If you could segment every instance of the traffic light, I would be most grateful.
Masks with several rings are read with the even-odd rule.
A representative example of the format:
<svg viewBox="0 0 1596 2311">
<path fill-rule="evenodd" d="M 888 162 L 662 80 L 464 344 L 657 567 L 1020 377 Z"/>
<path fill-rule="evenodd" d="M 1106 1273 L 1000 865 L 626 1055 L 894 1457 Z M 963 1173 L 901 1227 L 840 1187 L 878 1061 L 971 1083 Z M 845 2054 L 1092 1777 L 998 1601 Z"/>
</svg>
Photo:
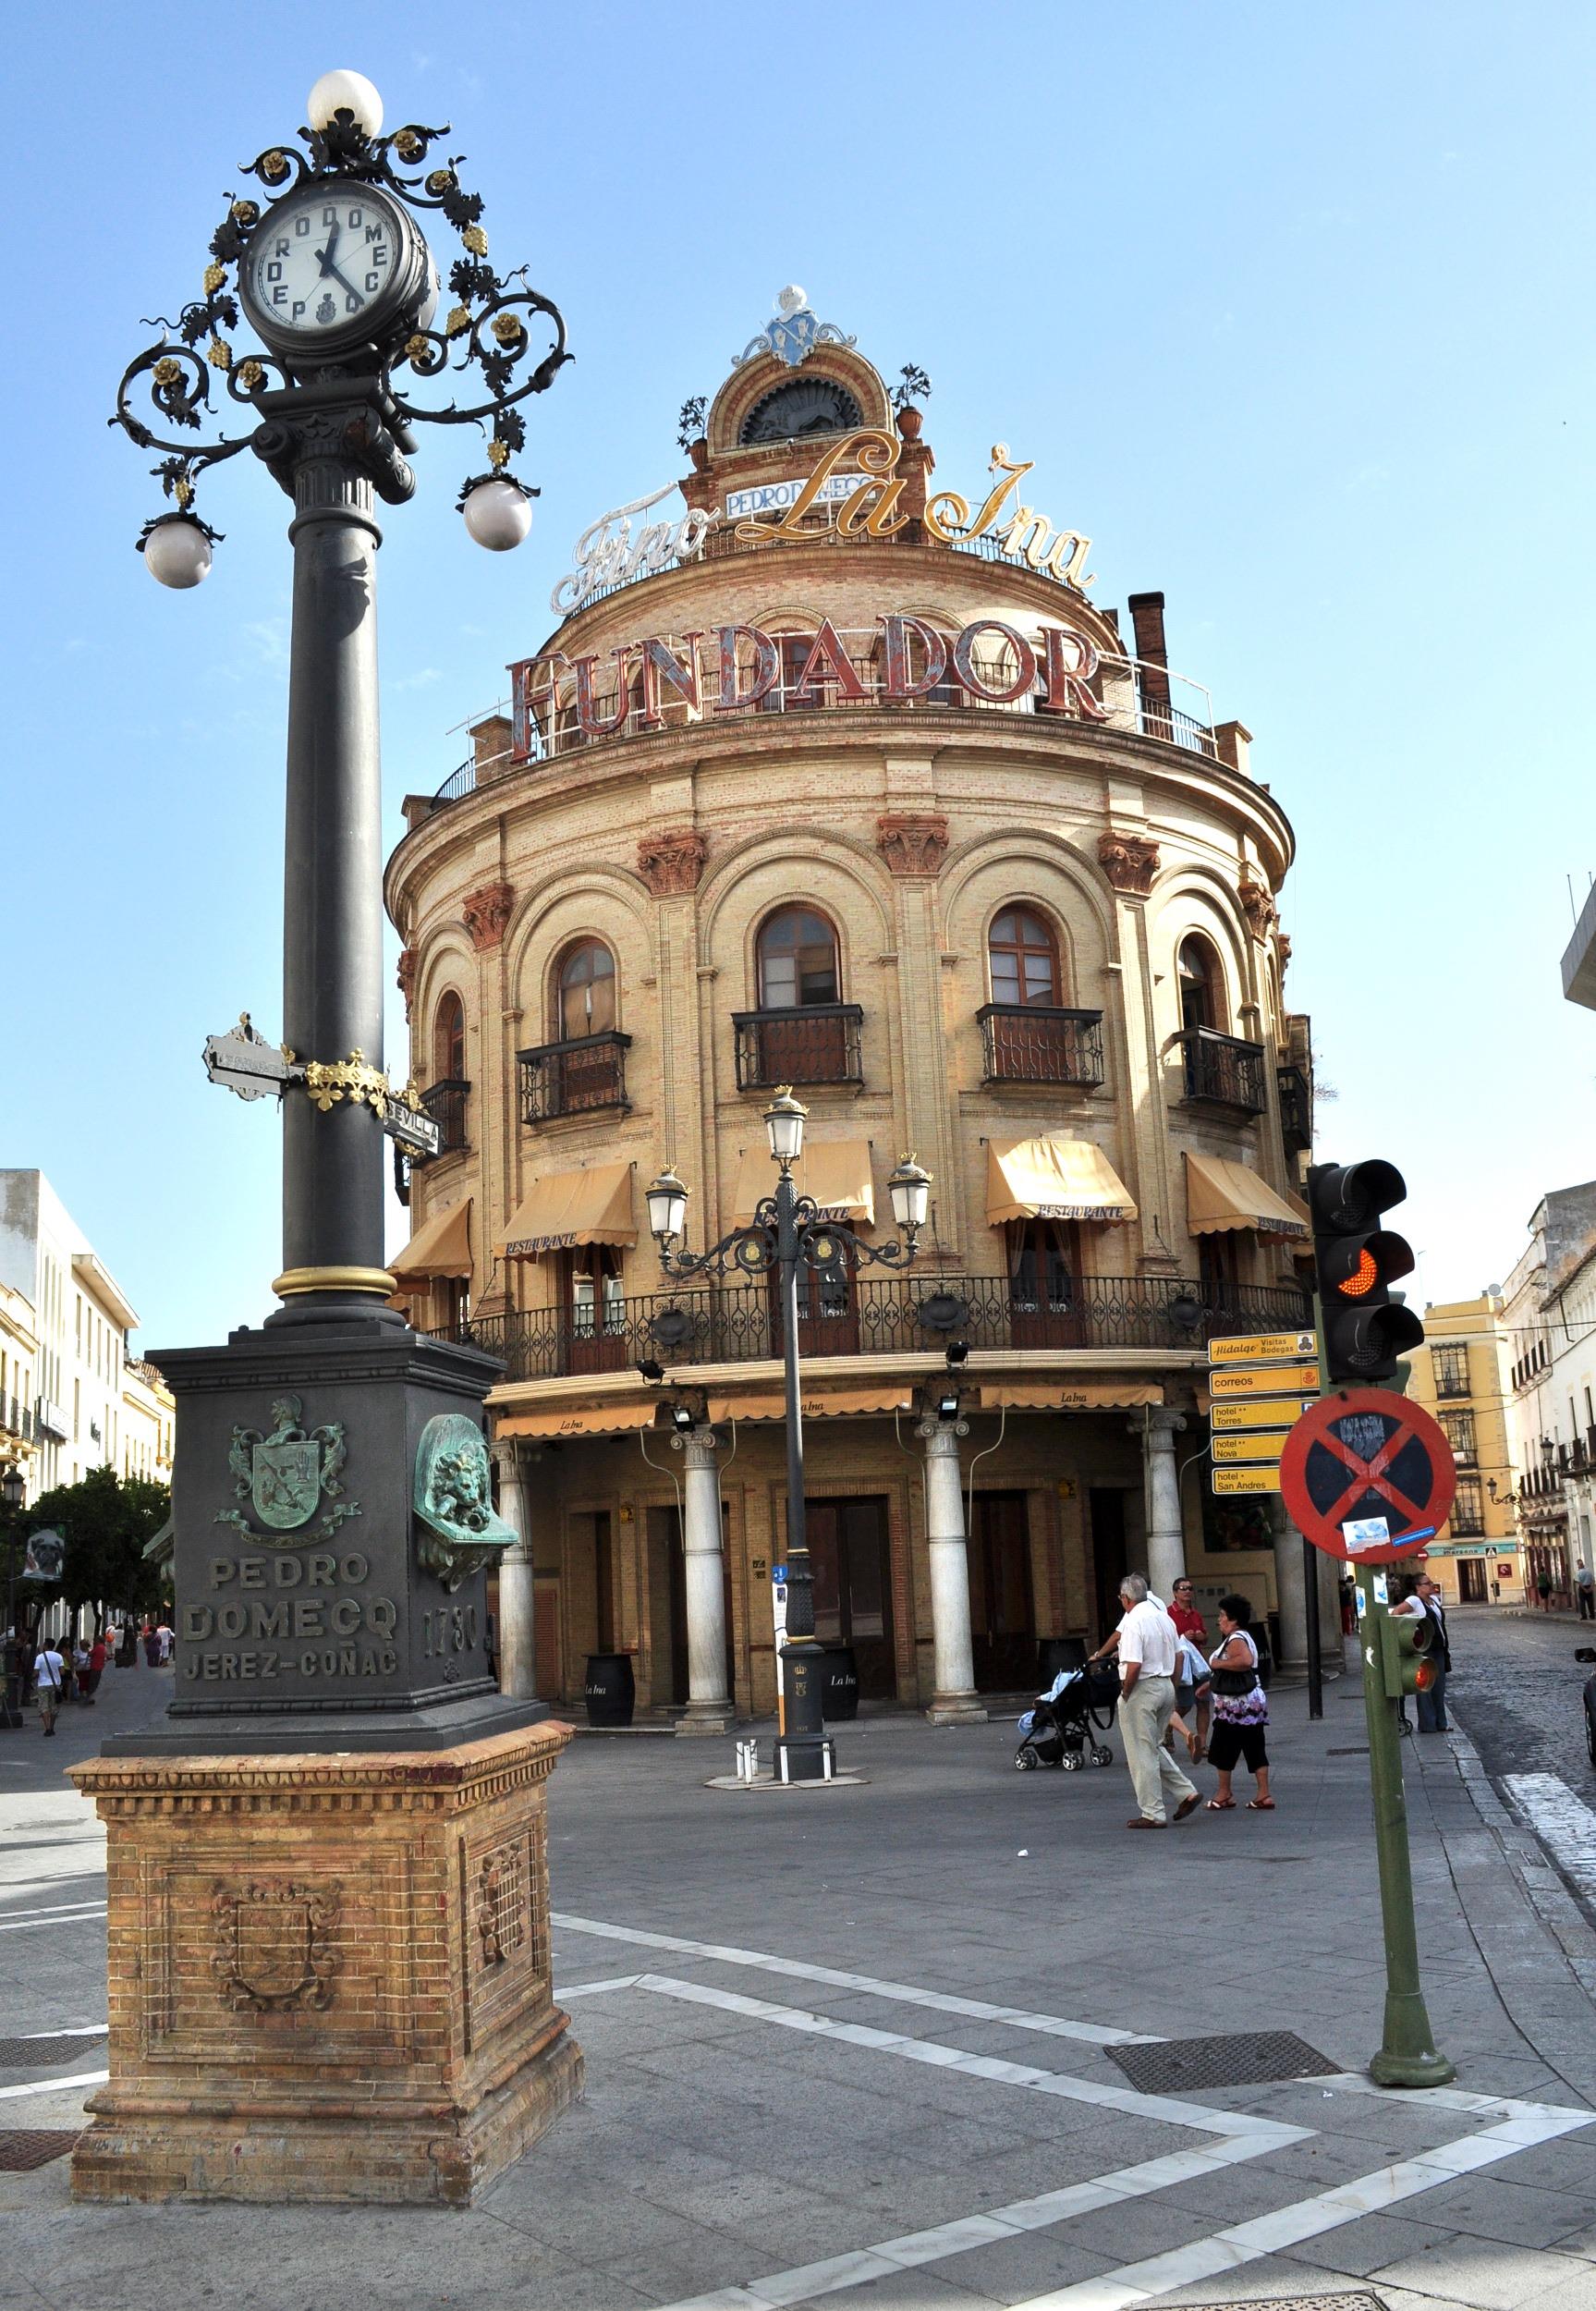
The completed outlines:
<svg viewBox="0 0 1596 2311">
<path fill-rule="evenodd" d="M 1405 1238 L 1378 1225 L 1383 1212 L 1405 1198 L 1406 1185 L 1395 1165 L 1377 1159 L 1348 1166 L 1319 1165 L 1309 1169 L 1308 1189 L 1328 1378 L 1335 1386 L 1394 1380 L 1401 1354 L 1424 1340 L 1423 1326 L 1417 1315 L 1391 1297 L 1390 1284 L 1413 1270 L 1414 1257 Z"/>
<path fill-rule="evenodd" d="M 1420 1616 L 1401 1613 L 1382 1615 L 1379 1620 L 1382 1678 L 1387 1697 L 1395 1700 L 1432 1690 L 1436 1681 L 1439 1667 L 1432 1655 L 1435 1633 L 1435 1621 L 1428 1610 Z"/>
</svg>

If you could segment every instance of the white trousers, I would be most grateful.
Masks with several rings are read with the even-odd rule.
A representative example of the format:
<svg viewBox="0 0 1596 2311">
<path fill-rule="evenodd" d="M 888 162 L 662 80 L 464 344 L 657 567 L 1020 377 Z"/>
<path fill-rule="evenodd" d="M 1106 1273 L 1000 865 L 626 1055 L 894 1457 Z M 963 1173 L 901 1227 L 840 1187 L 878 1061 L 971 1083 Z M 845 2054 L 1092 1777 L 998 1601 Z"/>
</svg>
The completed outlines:
<svg viewBox="0 0 1596 2311">
<path fill-rule="evenodd" d="M 1140 1676 L 1118 1706 L 1118 1718 L 1138 1806 L 1144 1818 L 1162 1823 L 1167 1819 L 1166 1802 L 1172 1808 L 1199 1794 L 1194 1784 L 1182 1773 L 1169 1752 L 1161 1745 L 1176 1704 L 1173 1681 L 1167 1677 Z"/>
</svg>

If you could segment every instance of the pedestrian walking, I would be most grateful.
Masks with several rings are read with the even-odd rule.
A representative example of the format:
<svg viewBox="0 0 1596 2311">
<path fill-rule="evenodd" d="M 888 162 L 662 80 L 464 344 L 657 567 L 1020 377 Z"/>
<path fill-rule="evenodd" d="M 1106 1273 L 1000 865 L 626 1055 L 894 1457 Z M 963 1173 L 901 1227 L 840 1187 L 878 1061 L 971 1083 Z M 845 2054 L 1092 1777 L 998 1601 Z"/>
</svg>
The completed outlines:
<svg viewBox="0 0 1596 2311">
<path fill-rule="evenodd" d="M 1207 1632 L 1202 1614 L 1195 1608 L 1193 1583 L 1189 1576 L 1182 1576 L 1173 1583 L 1168 1613 L 1180 1637 L 1189 1639 L 1200 1647 L 1207 1642 Z"/>
<path fill-rule="evenodd" d="M 158 1645 L 158 1665 L 164 1667 L 170 1666 L 175 1646 L 175 1632 L 164 1619 L 156 1627 L 155 1633 Z"/>
<path fill-rule="evenodd" d="M 48 1737 L 55 1735 L 56 1713 L 62 1698 L 66 1671 L 63 1657 L 46 1637 L 41 1644 L 35 1655 L 33 1666 L 34 1687 L 43 1734 Z"/>
<path fill-rule="evenodd" d="M 1596 1619 L 1596 1574 L 1589 1563 L 1581 1560 L 1576 1569 L 1575 1583 L 1578 1614 L 1581 1620 Z"/>
<path fill-rule="evenodd" d="M 91 1648 L 87 1698 L 89 1706 L 95 1706 L 98 1691 L 108 1658 L 108 1646 L 105 1635 L 98 1635 Z"/>
<path fill-rule="evenodd" d="M 1119 1721 L 1139 1811 L 1126 1826 L 1136 1830 L 1167 1826 L 1166 1802 L 1174 1802 L 1174 1820 L 1184 1820 L 1200 1803 L 1200 1795 L 1163 1744 L 1175 1707 L 1175 1674 L 1179 1640 L 1174 1625 L 1162 1603 L 1151 1596 L 1144 1577 L 1129 1573 L 1120 1585 L 1119 1596 L 1125 1609 L 1116 1636 L 1121 1680 Z"/>
<path fill-rule="evenodd" d="M 160 1640 L 152 1624 L 147 1620 L 140 1630 L 140 1642 L 146 1665 L 154 1668 L 158 1666 L 161 1658 Z"/>
<path fill-rule="evenodd" d="M 1165 1739 L 1173 1752 L 1173 1735 L 1178 1733 L 1186 1742 L 1191 1763 L 1201 1763 L 1207 1752 L 1212 1708 L 1212 1670 L 1196 1642 L 1182 1633 L 1177 1651 L 1175 1683 L 1175 1709 Z"/>
<path fill-rule="evenodd" d="M 1248 1810 L 1275 1810 L 1270 1788 L 1265 1730 L 1269 1716 L 1267 1697 L 1259 1680 L 1259 1649 L 1250 1631 L 1252 1606 L 1247 1597 L 1234 1594 L 1221 1600 L 1218 1614 L 1222 1641 L 1211 1657 L 1214 1686 L 1213 1722 L 1208 1755 L 1217 1773 L 1217 1789 L 1207 1804 L 1211 1811 L 1235 1810 L 1231 1779 L 1237 1762 L 1244 1761 L 1256 1780 L 1255 1795 L 1248 1801 Z"/>
<path fill-rule="evenodd" d="M 72 1661 L 76 1688 L 75 1698 L 79 1706 L 87 1706 L 90 1696 L 91 1660 L 89 1648 L 79 1638 L 72 1646 Z"/>
<path fill-rule="evenodd" d="M 1428 1690 L 1420 1690 L 1417 1697 L 1418 1730 L 1420 1733 L 1450 1730 L 1445 1710 L 1445 1682 L 1452 1665 L 1446 1620 L 1440 1587 L 1427 1573 L 1418 1579 L 1414 1600 L 1434 1623 L 1430 1658 L 1436 1673 Z"/>
</svg>

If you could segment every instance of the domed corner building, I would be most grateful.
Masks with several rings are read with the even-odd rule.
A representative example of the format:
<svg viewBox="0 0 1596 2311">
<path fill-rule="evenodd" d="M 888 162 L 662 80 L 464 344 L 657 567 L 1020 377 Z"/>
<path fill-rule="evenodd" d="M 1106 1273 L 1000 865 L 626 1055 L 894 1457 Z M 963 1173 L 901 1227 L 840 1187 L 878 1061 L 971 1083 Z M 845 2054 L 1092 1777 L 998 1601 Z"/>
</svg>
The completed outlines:
<svg viewBox="0 0 1596 2311">
<path fill-rule="evenodd" d="M 514 711 L 474 728 L 474 757 L 431 799 L 413 798 L 385 878 L 420 1082 L 443 1143 L 409 1178 L 411 1243 L 395 1263 L 416 1328 L 469 1336 L 506 1363 L 490 1401 L 502 1505 L 526 1538 L 500 1572 L 501 1675 L 510 1690 L 567 1701 L 630 1675 L 639 1706 L 709 1730 L 775 1706 L 772 1572 L 785 1554 L 783 1344 L 774 1280 L 663 1275 L 643 1191 L 667 1163 L 689 1187 L 688 1246 L 713 1244 L 774 1190 L 763 1110 L 788 1083 L 809 1109 L 799 1187 L 872 1246 L 896 1239 L 885 1183 L 906 1149 L 932 1174 L 932 1216 L 908 1269 L 859 1262 L 807 1279 L 798 1327 L 818 1633 L 852 1653 L 860 1694 L 956 1720 L 1038 1684 L 1039 1640 L 1102 1632 L 1127 1568 L 1164 1587 L 1185 1561 L 1207 1607 L 1238 1585 L 1301 1652 L 1302 1547 L 1270 1498 L 1209 1491 L 1206 1381 L 1211 1338 L 1301 1327 L 1310 1080 L 1306 1020 L 1284 1009 L 1277 894 L 1294 853 L 1289 823 L 1248 766 L 1249 734 L 1167 666 L 1161 595 L 1131 597 L 1128 632 L 1084 590 L 1087 543 L 1029 507 L 1020 459 L 940 489 L 920 411 L 791 293 L 714 397 L 681 485 L 688 518 L 637 535 L 614 524 L 555 597 L 576 605 L 511 676 Z"/>
</svg>

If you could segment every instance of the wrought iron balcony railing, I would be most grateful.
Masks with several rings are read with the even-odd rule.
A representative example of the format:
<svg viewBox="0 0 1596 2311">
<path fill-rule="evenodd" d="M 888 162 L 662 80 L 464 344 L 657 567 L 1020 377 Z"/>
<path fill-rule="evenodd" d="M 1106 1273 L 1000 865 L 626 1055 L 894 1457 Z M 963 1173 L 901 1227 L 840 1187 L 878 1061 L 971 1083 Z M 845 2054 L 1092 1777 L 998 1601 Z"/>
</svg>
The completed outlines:
<svg viewBox="0 0 1596 2311">
<path fill-rule="evenodd" d="M 615 1030 L 585 1037 L 567 1039 L 518 1052 L 522 1120 L 532 1125 L 565 1116 L 606 1108 L 627 1109 L 624 1058 L 632 1038 Z"/>
<path fill-rule="evenodd" d="M 25 1400 L 13 1394 L 8 1396 L 0 1395 L 0 1432 L 18 1441 L 30 1443 L 37 1439 L 38 1428 L 32 1409 Z"/>
<path fill-rule="evenodd" d="M 983 1040 L 983 1079 L 989 1082 L 1063 1083 L 1091 1087 L 1103 1084 L 1104 1077 L 1101 1010 L 1080 1010 L 1048 1007 L 988 1004 L 977 1011 Z"/>
<path fill-rule="evenodd" d="M 975 1349 L 1197 1350 L 1215 1337 L 1303 1327 L 1309 1319 L 1307 1298 L 1292 1287 L 1213 1287 L 1190 1278 L 1090 1278 L 1053 1287 L 1044 1301 L 1019 1298 L 1007 1278 L 960 1276 L 852 1278 L 845 1305 L 841 1295 L 800 1318 L 801 1346 L 806 1355 L 942 1351 L 955 1337 Z M 657 1358 L 674 1372 L 691 1365 L 780 1360 L 782 1344 L 777 1308 L 764 1285 L 728 1286 L 629 1297 L 594 1312 L 554 1309 L 472 1318 L 439 1336 L 469 1340 L 504 1361 L 511 1380 L 545 1380 L 603 1369 L 625 1370 L 640 1357 Z"/>
<path fill-rule="evenodd" d="M 862 1083 L 861 1045 L 862 1009 L 858 1005 L 830 1004 L 733 1014 L 737 1089 L 772 1089 L 781 1085 Z"/>
<path fill-rule="evenodd" d="M 1261 1045 L 1224 1035 L 1210 1029 L 1193 1029 L 1181 1034 L 1186 1101 L 1224 1106 L 1249 1115 L 1262 1114 L 1266 1107 L 1264 1051 Z"/>
<path fill-rule="evenodd" d="M 468 1145 L 466 1124 L 467 1101 L 471 1088 L 469 1082 L 460 1079 L 443 1079 L 421 1092 L 420 1105 L 440 1126 L 439 1156 L 463 1151 Z M 411 1165 L 433 1159 L 414 1155 Z"/>
<path fill-rule="evenodd" d="M 1294 1064 L 1277 1067 L 1276 1077 L 1281 1113 L 1282 1135 L 1286 1154 L 1291 1156 L 1310 1151 L 1312 1143 L 1312 1098 L 1310 1082 L 1304 1071 Z"/>
</svg>

